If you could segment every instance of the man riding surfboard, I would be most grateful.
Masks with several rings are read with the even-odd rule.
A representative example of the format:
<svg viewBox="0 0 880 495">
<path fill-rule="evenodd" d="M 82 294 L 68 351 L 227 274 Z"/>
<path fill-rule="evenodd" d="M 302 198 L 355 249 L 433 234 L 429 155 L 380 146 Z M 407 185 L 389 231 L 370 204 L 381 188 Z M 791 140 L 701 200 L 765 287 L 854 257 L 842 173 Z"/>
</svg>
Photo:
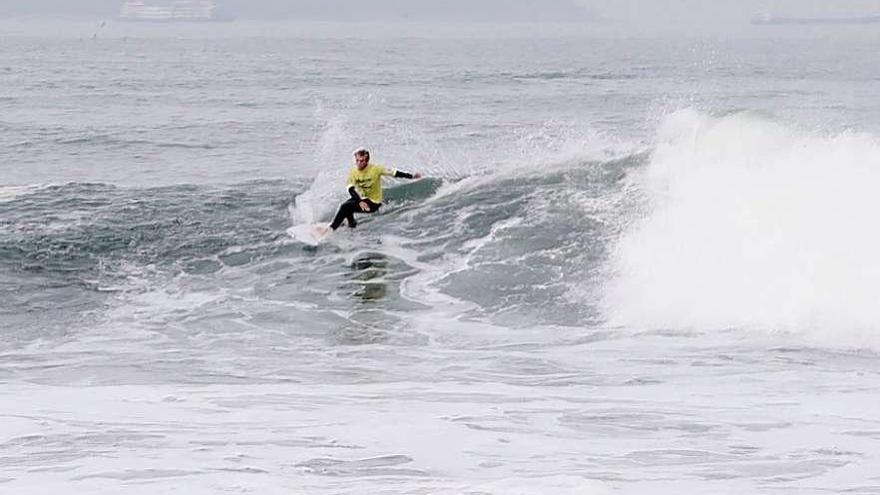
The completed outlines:
<svg viewBox="0 0 880 495">
<path fill-rule="evenodd" d="M 322 233 L 338 229 L 345 220 L 350 228 L 356 227 L 357 223 L 354 217 L 354 213 L 374 213 L 382 206 L 383 194 L 381 180 L 381 176 L 391 176 L 397 178 L 418 179 L 423 176 L 419 173 L 409 173 L 394 169 L 388 169 L 379 164 L 370 163 L 370 152 L 364 148 L 359 148 L 353 152 L 355 165 L 348 174 L 347 188 L 350 198 L 340 206 L 332 223 L 328 226 L 321 226 Z"/>
</svg>

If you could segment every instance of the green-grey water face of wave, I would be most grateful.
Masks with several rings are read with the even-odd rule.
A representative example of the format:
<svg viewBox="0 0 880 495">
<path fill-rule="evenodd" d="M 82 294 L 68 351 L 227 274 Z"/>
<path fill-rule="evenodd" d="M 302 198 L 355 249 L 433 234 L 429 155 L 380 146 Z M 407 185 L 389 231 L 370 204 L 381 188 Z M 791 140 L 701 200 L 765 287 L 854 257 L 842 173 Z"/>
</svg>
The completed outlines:
<svg viewBox="0 0 880 495">
<path fill-rule="evenodd" d="M 327 291 L 338 290 L 332 277 L 310 276 L 345 260 L 362 279 L 383 270 L 405 278 L 412 268 L 382 252 L 377 240 L 385 233 L 407 239 L 403 244 L 428 263 L 444 269 L 443 259 L 458 266 L 438 278 L 437 285 L 445 294 L 475 303 L 479 314 L 513 323 L 574 321 L 596 317 L 589 300 L 570 292 L 573 284 L 595 277 L 601 266 L 605 243 L 613 227 L 608 221 L 607 203 L 598 202 L 614 191 L 627 166 L 642 159 L 631 157 L 620 162 L 567 164 L 543 175 L 531 173 L 487 178 L 438 197 L 415 200 L 405 197 L 375 217 L 366 217 L 349 247 L 323 246 L 316 251 L 292 241 L 285 231 L 291 225 L 287 207 L 304 186 L 283 181 L 246 183 L 223 187 L 177 186 L 154 188 L 122 188 L 101 184 L 72 184 L 44 187 L 0 204 L 4 234 L 0 243 L 0 286 L 6 295 L 0 308 L 12 321 L 37 329 L 43 324 L 20 315 L 44 310 L 51 321 L 67 321 L 99 306 L 109 292 L 132 289 L 132 281 L 151 286 L 176 277 L 223 277 L 223 270 L 233 268 L 259 273 L 262 281 L 291 276 L 315 287 L 325 283 Z M 354 291 L 384 305 L 387 286 L 363 284 Z M 302 298 L 314 293 L 290 292 L 285 297 Z"/>
<path fill-rule="evenodd" d="M 269 182 L 237 185 L 229 188 L 180 186 L 145 189 L 120 188 L 102 184 L 70 184 L 46 187 L 0 204 L 3 235 L 0 239 L 0 289 L 3 293 L 0 309 L 14 338 L 46 337 L 46 328 L 63 333 L 73 319 L 87 316 L 104 302 L 106 294 L 128 286 L 131 279 L 166 278 L 181 274 L 210 273 L 226 265 L 244 264 L 256 257 L 270 255 L 261 247 L 282 237 L 286 219 L 286 203 L 290 184 Z M 223 254 L 234 247 L 242 247 L 242 252 Z"/>
<path fill-rule="evenodd" d="M 279 183 L 257 183 L 223 189 L 191 186 L 177 186 L 152 189 L 128 189 L 99 184 L 71 184 L 45 188 L 21 198 L 0 204 L 0 212 L 5 220 L 5 233 L 0 249 L 5 269 L 54 279 L 59 283 L 91 283 L 124 275 L 121 262 L 136 266 L 156 266 L 162 269 L 177 269 L 187 272 L 208 270 L 211 259 L 230 247 L 261 244 L 278 238 L 286 220 L 285 212 L 286 186 Z"/>
</svg>

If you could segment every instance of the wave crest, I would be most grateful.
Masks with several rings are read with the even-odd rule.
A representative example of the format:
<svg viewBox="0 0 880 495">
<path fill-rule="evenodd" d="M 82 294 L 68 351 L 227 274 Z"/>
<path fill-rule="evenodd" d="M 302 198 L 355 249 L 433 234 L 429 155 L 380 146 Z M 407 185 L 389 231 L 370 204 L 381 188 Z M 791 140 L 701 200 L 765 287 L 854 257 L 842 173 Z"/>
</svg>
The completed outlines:
<svg viewBox="0 0 880 495">
<path fill-rule="evenodd" d="M 745 112 L 717 118 L 685 110 L 670 116 L 659 131 L 657 147 L 648 165 L 636 180 L 647 202 L 644 215 L 634 220 L 616 245 L 613 261 L 615 275 L 603 302 L 612 321 L 622 324 L 664 328 L 756 328 L 810 333 L 826 340 L 836 340 L 845 334 L 856 345 L 871 337 L 880 320 L 876 297 L 880 289 L 880 226 L 874 217 L 880 206 L 880 197 L 874 192 L 880 178 L 880 144 L 875 136 L 854 133 L 826 136 L 797 130 Z"/>
</svg>

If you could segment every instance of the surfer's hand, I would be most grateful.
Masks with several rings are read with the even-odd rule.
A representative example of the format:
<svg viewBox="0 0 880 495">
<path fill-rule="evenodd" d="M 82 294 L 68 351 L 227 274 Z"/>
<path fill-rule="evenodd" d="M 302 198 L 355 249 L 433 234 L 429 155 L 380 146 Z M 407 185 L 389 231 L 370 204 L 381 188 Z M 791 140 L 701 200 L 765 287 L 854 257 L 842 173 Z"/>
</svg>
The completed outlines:
<svg viewBox="0 0 880 495">
<path fill-rule="evenodd" d="M 363 212 L 371 212 L 369 204 L 365 201 L 361 201 L 359 204 L 360 207 Z"/>
<path fill-rule="evenodd" d="M 422 178 L 422 174 L 417 172 L 413 174 L 413 179 L 418 179 Z"/>
</svg>

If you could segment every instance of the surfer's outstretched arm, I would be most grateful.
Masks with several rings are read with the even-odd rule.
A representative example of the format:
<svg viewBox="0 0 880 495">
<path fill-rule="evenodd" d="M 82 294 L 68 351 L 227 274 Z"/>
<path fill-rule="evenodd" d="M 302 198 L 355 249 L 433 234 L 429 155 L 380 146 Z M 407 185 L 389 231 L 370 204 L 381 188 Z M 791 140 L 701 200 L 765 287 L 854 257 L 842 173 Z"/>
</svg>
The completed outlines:
<svg viewBox="0 0 880 495">
<path fill-rule="evenodd" d="M 418 172 L 414 173 L 410 173 L 395 169 L 393 169 L 391 175 L 396 178 L 413 179 L 418 179 L 423 176 Z"/>
</svg>

